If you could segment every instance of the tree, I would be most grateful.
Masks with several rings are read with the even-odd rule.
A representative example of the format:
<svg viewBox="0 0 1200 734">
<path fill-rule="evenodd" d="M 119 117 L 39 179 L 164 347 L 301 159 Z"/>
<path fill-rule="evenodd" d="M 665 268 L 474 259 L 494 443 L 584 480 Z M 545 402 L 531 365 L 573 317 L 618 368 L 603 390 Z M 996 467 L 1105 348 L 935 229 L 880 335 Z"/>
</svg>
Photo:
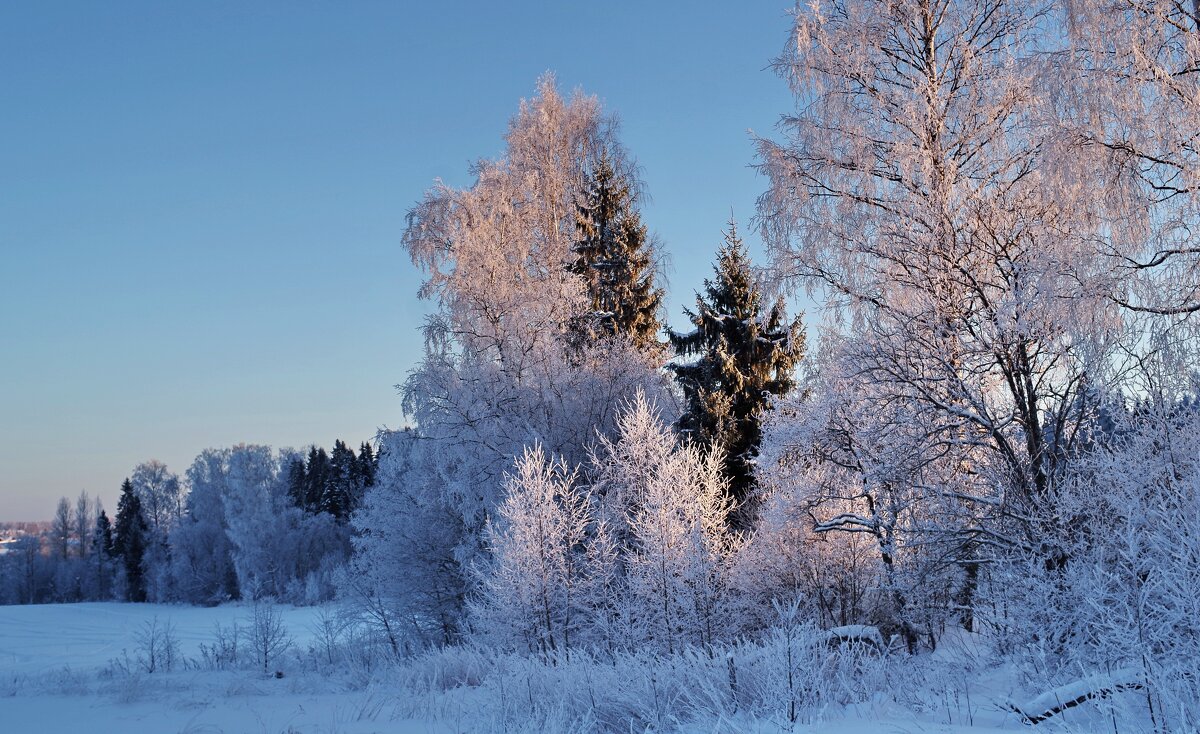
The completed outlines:
<svg viewBox="0 0 1200 734">
<path fill-rule="evenodd" d="M 1087 189 L 1101 194 L 1091 197 L 1089 211 L 1094 220 L 1089 233 L 1119 276 L 1111 285 L 1111 299 L 1134 313 L 1183 316 L 1200 311 L 1200 242 L 1196 240 L 1200 175 L 1200 154 L 1191 131 L 1200 126 L 1200 81 L 1194 71 L 1200 51 L 1200 5 L 1178 0 L 1119 1 L 1098 3 L 1069 0 L 1063 3 L 1063 23 L 1071 42 L 1047 55 L 1047 64 L 1044 116 L 1062 133 L 1054 139 L 1057 166 L 1063 179 L 1087 182 Z"/>
<path fill-rule="evenodd" d="M 183 514 L 184 494 L 177 475 L 169 471 L 166 465 L 156 460 L 150 460 L 135 467 L 131 479 L 134 489 L 138 496 L 152 535 L 159 542 L 164 542 L 171 529 Z"/>
<path fill-rule="evenodd" d="M 330 457 L 323 447 L 312 447 L 308 455 L 306 470 L 306 488 L 303 508 L 310 512 L 320 512 L 327 487 L 331 480 L 331 474 Z"/>
<path fill-rule="evenodd" d="M 50 536 L 54 552 L 60 562 L 64 562 L 69 557 L 72 534 L 74 526 L 71 504 L 66 497 L 62 497 L 58 502 L 54 518 L 51 525 Z"/>
<path fill-rule="evenodd" d="M 1110 299 L 1116 273 L 1095 247 L 1094 180 L 1060 175 L 1070 166 L 1061 156 L 1061 127 L 1046 122 L 1038 74 L 1048 12 L 1047 4 L 989 0 L 925 0 L 848 2 L 843 0 L 807 7 L 796 15 L 794 38 L 775 68 L 792 84 L 799 110 L 784 122 L 784 141 L 758 141 L 763 170 L 771 184 L 758 203 L 773 269 L 788 288 L 819 292 L 831 317 L 830 350 L 855 384 L 869 385 L 875 400 L 905 407 L 931 429 L 926 443 L 941 453 L 951 483 L 941 490 L 970 509 L 939 522 L 961 530 L 958 557 L 970 573 L 980 548 L 1040 547 L 1049 564 L 1063 563 L 1057 529 L 1031 520 L 1052 503 L 1096 409 L 1095 397 L 1128 335 Z"/>
<path fill-rule="evenodd" d="M 238 580 L 233 561 L 233 547 L 229 539 L 224 497 L 228 492 L 228 478 L 231 453 L 230 449 L 207 449 L 198 455 L 186 472 L 189 488 L 185 516 L 170 535 L 173 585 L 182 600 L 196 604 L 214 604 L 240 597 Z"/>
<path fill-rule="evenodd" d="M 399 655 L 409 639 L 419 644 L 450 644 L 458 639 L 467 589 L 466 568 L 455 555 L 455 542 L 465 536 L 461 509 L 450 506 L 434 471 L 438 464 L 431 454 L 441 447 L 422 438 L 414 428 L 379 433 L 379 465 L 375 484 L 366 494 L 363 506 L 352 516 L 354 554 L 346 574 L 342 578 L 342 595 L 351 600 L 369 625 L 387 639 L 395 655 Z"/>
<path fill-rule="evenodd" d="M 677 355 L 696 359 L 669 364 L 683 390 L 686 405 L 678 425 L 691 440 L 718 448 L 724 457 L 724 471 L 735 510 L 735 524 L 747 528 L 750 514 L 748 503 L 755 485 L 753 467 L 761 439 L 760 417 L 769 406 L 772 395 L 783 395 L 794 386 L 794 368 L 804 354 L 805 336 L 800 318 L 789 323 L 782 300 L 777 300 L 765 314 L 761 289 L 752 271 L 748 254 L 731 220 L 715 266 L 715 280 L 706 280 L 704 295 L 697 294 L 695 311 L 684 309 L 694 328 L 688 333 L 668 332 Z"/>
<path fill-rule="evenodd" d="M 637 198 L 632 173 L 615 171 L 605 149 L 591 167 L 576 215 L 577 241 L 573 247 L 576 258 L 570 268 L 584 279 L 590 309 L 578 322 L 579 338 L 589 339 L 602 335 L 621 335 L 631 340 L 638 349 L 651 354 L 659 352 L 658 334 L 661 329 L 658 318 L 663 296 L 662 290 L 655 287 L 651 245 L 636 208 Z"/>
<path fill-rule="evenodd" d="M 336 440 L 330 458 L 328 479 L 322 494 L 320 510 L 342 520 L 347 519 L 357 501 L 357 460 L 353 451 L 342 440 Z"/>
<path fill-rule="evenodd" d="M 288 496 L 293 505 L 301 509 L 307 509 L 306 504 L 308 491 L 307 486 L 308 480 L 304 458 L 296 457 L 288 464 L 287 473 L 287 480 Z"/>
<path fill-rule="evenodd" d="M 98 511 L 98 500 L 91 500 L 86 491 L 82 491 L 76 501 L 73 517 L 74 523 L 72 533 L 78 541 L 78 557 L 87 558 L 91 556 L 92 542 L 92 531 L 95 526 L 95 522 Z"/>
<path fill-rule="evenodd" d="M 584 189 L 590 163 L 607 150 L 615 168 L 624 155 L 614 137 L 615 121 L 603 113 L 596 99 L 579 94 L 564 100 L 549 77 L 539 81 L 537 98 L 523 101 L 507 132 L 504 156 L 474 165 L 475 184 L 461 191 L 438 183 L 410 213 L 403 241 L 412 261 L 428 275 L 420 294 L 437 300 L 437 310 L 425 325 L 425 356 L 403 385 L 404 407 L 429 449 L 419 451 L 423 486 L 441 495 L 432 505 L 457 514 L 459 521 L 440 525 L 460 534 L 436 539 L 448 545 L 447 553 L 464 571 L 487 554 L 484 528 L 502 499 L 503 476 L 527 445 L 537 442 L 572 466 L 582 463 L 597 431 L 612 434 L 616 404 L 639 388 L 660 395 L 666 390 L 654 361 L 626 340 L 608 339 L 585 345 L 571 344 L 572 328 L 590 310 L 585 281 L 569 267 L 576 259 L 576 206 Z"/>
<path fill-rule="evenodd" d="M 115 556 L 115 550 L 112 525 L 105 511 L 101 508 L 97 514 L 94 535 L 93 547 L 96 549 L 97 553 L 109 557 Z"/>
<path fill-rule="evenodd" d="M 111 566 L 115 551 L 112 525 L 105 511 L 100 507 L 96 517 L 92 543 L 92 553 L 94 560 L 96 576 L 96 598 L 101 599 L 111 598 L 112 571 Z"/>
<path fill-rule="evenodd" d="M 114 551 L 121 560 L 121 566 L 124 572 L 125 591 L 126 599 L 132 602 L 142 602 L 146 600 L 144 557 L 149 539 L 150 529 L 142 510 L 141 502 L 130 480 L 126 479 L 122 484 L 115 526 L 115 534 Z"/>
<path fill-rule="evenodd" d="M 584 587 L 590 582 L 584 545 L 593 524 L 590 497 L 576 485 L 577 472 L 569 470 L 560 460 L 546 457 L 540 446 L 528 449 L 517 462 L 513 473 L 505 477 L 505 498 L 487 532 L 491 561 L 482 569 L 481 600 L 472 610 L 480 628 L 502 641 L 520 641 L 527 650 L 550 659 L 559 654 L 568 655 L 572 647 L 580 644 L 578 637 L 589 610 L 581 607 L 589 595 Z"/>
<path fill-rule="evenodd" d="M 370 442 L 361 442 L 358 458 L 355 469 L 356 484 L 361 492 L 374 485 L 378 465 L 378 457 L 374 454 Z"/>
<path fill-rule="evenodd" d="M 732 610 L 731 565 L 737 541 L 724 525 L 731 503 L 722 469 L 724 461 L 719 448 L 677 444 L 669 428 L 645 395 L 640 393 L 622 408 L 617 441 L 603 439 L 595 457 L 604 465 L 595 472 L 600 477 L 595 490 L 603 495 L 604 517 L 612 518 L 613 527 L 603 526 L 589 535 L 602 546 L 591 554 L 600 561 L 610 554 L 603 548 L 610 532 L 619 557 L 611 560 L 618 568 L 608 570 L 593 561 L 597 587 L 606 579 L 611 587 L 600 597 L 609 599 L 616 619 L 595 621 L 595 625 L 618 638 L 609 644 L 638 646 L 646 643 L 671 653 L 691 644 L 710 647 L 720 639 L 736 634 L 738 626 Z M 595 610 L 605 612 L 605 605 L 594 605 Z"/>
</svg>

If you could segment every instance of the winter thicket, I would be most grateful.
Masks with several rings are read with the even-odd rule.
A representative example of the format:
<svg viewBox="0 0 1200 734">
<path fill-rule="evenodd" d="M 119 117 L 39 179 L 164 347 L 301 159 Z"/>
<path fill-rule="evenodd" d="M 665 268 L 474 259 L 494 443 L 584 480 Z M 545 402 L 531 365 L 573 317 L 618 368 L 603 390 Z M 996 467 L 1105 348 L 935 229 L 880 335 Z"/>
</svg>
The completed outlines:
<svg viewBox="0 0 1200 734">
<path fill-rule="evenodd" d="M 1121 523 L 1161 480 L 1186 477 L 1158 447 L 1165 424 L 1195 424 L 1190 413 L 1128 407 L 1165 402 L 1164 372 L 1194 392 L 1195 338 L 1186 314 L 1196 309 L 1195 168 L 1197 20 L 1182 2 L 1037 3 L 996 0 L 907 0 L 820 3 L 797 10 L 793 39 L 775 65 L 796 93 L 797 111 L 783 119 L 780 138 L 759 140 L 761 167 L 771 184 L 759 202 L 774 277 L 788 290 L 805 290 L 823 303 L 822 344 L 805 400 L 794 397 L 779 404 L 766 431 L 760 480 L 771 488 L 764 547 L 800 543 L 795 553 L 805 563 L 869 551 L 857 583 L 815 577 L 810 591 L 826 614 L 849 607 L 853 617 L 902 632 L 909 643 L 954 623 L 975 629 L 1063 603 L 1078 611 L 1102 603 L 1096 594 L 1130 594 L 1147 579 L 1187 577 L 1191 564 L 1174 554 L 1154 554 L 1148 568 L 1113 577 L 1129 548 L 1110 547 L 1112 535 L 1087 532 L 1090 523 Z M 1112 629 L 1105 659 L 1091 666 L 1169 666 L 1181 646 L 1120 647 Z M 1097 625 L 1071 616 L 1073 628 L 1058 637 L 1060 655 L 1096 652 L 1080 630 Z M 1149 453 L 1136 480 L 1112 458 L 1137 446 Z M 1119 531 L 1120 543 L 1150 544 L 1133 522 Z M 1046 642 L 1046 631 L 1030 623 L 1022 643 Z M 807 542 L 792 529 L 803 517 L 820 543 Z M 1183 584 L 1158 585 L 1175 590 L 1164 607 L 1184 603 Z M 1158 678 L 1150 697 L 1168 694 Z"/>
<path fill-rule="evenodd" d="M 616 137 L 616 121 L 592 98 L 577 92 L 568 99 L 560 95 L 551 76 L 539 81 L 536 97 L 523 101 L 506 134 L 503 156 L 474 164 L 475 184 L 463 190 L 436 184 L 410 213 L 403 242 L 413 261 L 428 275 L 420 294 L 435 301 L 436 310 L 425 325 L 425 357 L 402 386 L 404 406 L 416 426 L 401 469 L 390 480 L 407 484 L 378 490 L 402 498 L 421 491 L 417 512 L 395 512 L 392 506 L 369 500 L 356 521 L 365 545 L 376 546 L 371 536 L 390 537 L 407 546 L 427 536 L 429 521 L 443 530 L 435 545 L 411 556 L 403 573 L 415 575 L 418 585 L 439 588 L 447 577 L 472 587 L 472 567 L 487 558 L 487 521 L 503 500 L 504 475 L 527 447 L 537 444 L 572 467 L 583 462 L 596 436 L 615 432 L 616 405 L 639 389 L 672 405 L 660 367 L 660 350 L 652 338 L 658 300 L 645 232 L 633 208 L 638 187 L 632 162 Z M 423 604 L 409 610 L 419 628 L 435 622 L 443 638 L 453 639 L 461 626 L 465 597 L 448 590 L 414 600 Z M 603 338 L 579 339 L 581 327 Z M 373 598 L 384 590 L 363 590 Z"/>
</svg>

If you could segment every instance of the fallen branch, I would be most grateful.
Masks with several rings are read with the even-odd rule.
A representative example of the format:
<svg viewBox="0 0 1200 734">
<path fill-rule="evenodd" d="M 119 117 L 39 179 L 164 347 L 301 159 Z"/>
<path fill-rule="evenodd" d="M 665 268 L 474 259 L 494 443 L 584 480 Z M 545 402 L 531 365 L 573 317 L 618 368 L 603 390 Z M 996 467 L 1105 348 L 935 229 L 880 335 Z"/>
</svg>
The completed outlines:
<svg viewBox="0 0 1200 734">
<path fill-rule="evenodd" d="M 1108 674 L 1093 676 L 1075 681 L 1043 694 L 1027 704 L 1020 706 L 1010 702 L 1007 708 L 1020 716 L 1026 724 L 1035 725 L 1091 700 L 1106 698 L 1120 692 L 1140 690 L 1144 689 L 1144 684 L 1135 670 L 1124 670 Z"/>
</svg>

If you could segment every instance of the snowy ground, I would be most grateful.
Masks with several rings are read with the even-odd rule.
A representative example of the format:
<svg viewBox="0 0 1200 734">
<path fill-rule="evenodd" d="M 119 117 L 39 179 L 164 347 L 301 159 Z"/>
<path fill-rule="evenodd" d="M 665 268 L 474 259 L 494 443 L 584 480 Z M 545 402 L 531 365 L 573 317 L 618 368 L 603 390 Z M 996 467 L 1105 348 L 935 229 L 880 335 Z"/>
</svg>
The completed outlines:
<svg viewBox="0 0 1200 734">
<path fill-rule="evenodd" d="M 523 687 L 533 698 L 534 678 L 539 678 L 537 698 L 579 696 L 554 681 L 556 673 L 507 672 L 508 678 L 429 686 L 432 677 L 454 678 L 446 670 L 420 669 L 416 677 L 394 669 L 350 672 L 305 665 L 303 655 L 317 640 L 321 608 L 278 608 L 295 644 L 292 655 L 279 665 L 285 675 L 279 679 L 248 668 L 220 670 L 198 664 L 201 644 L 212 644 L 215 625 L 247 624 L 251 608 L 238 605 L 207 608 L 144 604 L 88 603 L 66 605 L 0 606 L 0 731 L 115 733 L 346 733 L 447 734 L 482 731 L 549 731 L 545 722 L 514 726 L 504 715 L 506 696 Z M 760 733 L 789 731 L 846 734 L 861 732 L 973 734 L 1030 730 L 1004 706 L 1010 700 L 1033 700 L 1005 671 L 975 664 L 975 640 L 952 640 L 921 660 L 923 677 L 914 678 L 908 706 L 896 703 L 906 696 L 894 696 L 822 713 L 817 721 L 788 726 L 785 721 L 734 714 L 675 727 L 683 731 Z M 136 670 L 140 632 L 151 622 L 170 623 L 187 664 L 173 672 L 149 674 Z M 1093 708 L 1084 706 L 1036 728 L 1039 733 L 1113 731 L 1113 726 Z M 456 665 L 454 652 L 449 654 L 449 667 Z M 577 722 L 570 730 L 588 730 Z"/>
<path fill-rule="evenodd" d="M 246 624 L 250 608 L 236 605 L 208 608 L 145 604 L 85 603 L 62 605 L 0 606 L 0 729 L 6 732 L 170 733 L 298 732 L 359 734 L 368 732 L 439 733 L 449 730 L 432 724 L 394 718 L 393 713 L 400 703 L 395 694 L 374 689 L 350 690 L 339 682 L 300 672 L 277 679 L 248 671 L 184 670 L 170 673 L 114 675 L 111 661 L 137 655 L 139 629 L 153 620 L 172 623 L 184 659 L 199 657 L 201 643 L 211 643 L 215 625 Z M 319 609 L 280 607 L 284 622 L 299 648 L 311 642 Z"/>
</svg>

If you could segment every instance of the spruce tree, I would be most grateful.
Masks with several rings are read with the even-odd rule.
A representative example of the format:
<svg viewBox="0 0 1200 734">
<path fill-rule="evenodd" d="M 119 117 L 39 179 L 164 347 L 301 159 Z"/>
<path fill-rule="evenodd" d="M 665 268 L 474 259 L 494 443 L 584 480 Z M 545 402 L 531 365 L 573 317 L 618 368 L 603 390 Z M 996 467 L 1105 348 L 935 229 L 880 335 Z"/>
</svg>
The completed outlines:
<svg viewBox="0 0 1200 734">
<path fill-rule="evenodd" d="M 330 456 L 328 477 L 322 497 L 320 509 L 339 519 L 347 519 L 352 507 L 357 470 L 357 462 L 353 451 L 342 440 L 336 440 Z"/>
<path fill-rule="evenodd" d="M 103 599 L 108 598 L 111 579 L 110 563 L 115 553 L 112 525 L 105 511 L 101 509 L 97 515 L 92 542 L 92 553 L 95 557 L 97 585 L 99 598 Z"/>
<path fill-rule="evenodd" d="M 574 249 L 576 257 L 571 270 L 585 279 L 591 311 L 576 328 L 576 335 L 585 339 L 617 334 L 625 335 L 642 351 L 658 350 L 660 325 L 658 315 L 663 296 L 662 290 L 655 287 L 653 263 L 646 230 L 635 207 L 636 199 L 628 176 L 616 172 L 605 153 L 593 165 L 589 184 L 577 208 L 576 221 L 578 239 Z"/>
<path fill-rule="evenodd" d="M 287 492 L 289 498 L 295 506 L 305 510 L 309 509 L 306 504 L 307 486 L 307 477 L 304 460 L 300 458 L 295 458 L 289 464 L 287 472 Z"/>
<path fill-rule="evenodd" d="M 142 602 L 146 600 L 146 595 L 143 564 L 149 535 L 149 526 L 143 513 L 140 500 L 134 491 L 131 481 L 127 478 L 122 485 L 115 526 L 116 538 L 114 544 L 115 554 L 120 558 L 125 571 L 127 600 L 133 602 Z"/>
<path fill-rule="evenodd" d="M 377 458 L 374 454 L 371 445 L 367 442 L 363 442 L 360 446 L 357 465 L 357 485 L 360 490 L 363 490 L 374 485 L 377 466 Z"/>
<path fill-rule="evenodd" d="M 112 557 L 114 554 L 114 545 L 112 525 L 105 511 L 102 508 L 96 518 L 96 526 L 94 531 L 93 548 L 95 552 L 106 557 Z"/>
<path fill-rule="evenodd" d="M 761 440 L 760 419 L 772 396 L 784 394 L 794 386 L 793 370 L 805 351 L 805 336 L 800 318 L 789 322 L 782 300 L 777 300 L 764 315 L 761 289 L 756 281 L 745 246 L 737 235 L 735 222 L 730 222 L 714 267 L 715 280 L 705 279 L 703 295 L 697 294 L 695 311 L 684 309 L 694 328 L 688 333 L 668 332 L 677 357 L 694 358 L 670 364 L 687 402 L 679 424 L 682 433 L 692 441 L 718 446 L 725 451 L 725 468 L 730 494 L 738 506 L 729 520 L 736 527 L 746 527 L 753 509 L 748 505 L 754 485 L 753 465 Z"/>
<path fill-rule="evenodd" d="M 321 511 L 322 502 L 330 476 L 330 462 L 329 457 L 324 448 L 313 447 L 310 451 L 308 458 L 306 474 L 305 508 L 314 513 Z"/>
</svg>

